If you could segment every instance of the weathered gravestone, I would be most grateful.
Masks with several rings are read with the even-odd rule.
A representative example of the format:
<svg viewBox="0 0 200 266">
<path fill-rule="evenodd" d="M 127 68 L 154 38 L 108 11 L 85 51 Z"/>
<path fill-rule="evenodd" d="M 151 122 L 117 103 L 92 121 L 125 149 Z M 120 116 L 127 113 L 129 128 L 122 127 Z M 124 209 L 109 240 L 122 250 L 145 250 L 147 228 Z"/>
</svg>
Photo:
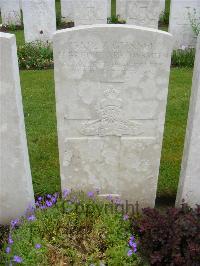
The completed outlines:
<svg viewBox="0 0 200 266">
<path fill-rule="evenodd" d="M 127 24 L 131 24 L 141 26 L 154 28 L 158 28 L 158 23 L 160 15 L 160 0 L 127 0 L 127 16 L 126 20 Z"/>
<path fill-rule="evenodd" d="M 15 36 L 10 34 L 0 33 L 0 110 L 0 119 L 1 123 L 0 128 L 0 204 L 0 224 L 7 223 L 12 219 L 24 214 L 29 205 L 33 205 L 34 200 L 31 176 L 25 130 L 20 85 Z"/>
<path fill-rule="evenodd" d="M 100 24 L 105 24 L 107 23 L 108 11 L 108 0 L 74 0 L 73 2 L 73 6 L 74 20 L 75 26 L 80 25 Z"/>
<path fill-rule="evenodd" d="M 81 0 L 76 3 L 76 0 L 61 0 L 61 8 L 62 20 L 67 22 L 71 21 L 75 21 L 74 20 L 76 16 L 76 24 L 80 23 L 78 18 L 79 16 L 81 20 L 84 20 L 83 24 L 93 24 L 98 23 L 100 22 L 96 20 L 99 19 L 94 17 L 99 16 L 101 20 L 102 13 L 101 15 L 102 9 L 102 5 L 104 5 L 107 3 L 107 12 L 105 15 L 105 7 L 103 6 L 103 16 L 108 16 L 109 18 L 111 15 L 111 0 L 102 1 L 98 0 L 98 1 L 94 0 L 90 0 L 84 1 L 86 0 Z M 103 22 L 99 21 L 102 23 L 106 23 L 106 21 L 107 17 L 103 17 Z M 101 7 L 100 11 L 97 10 Z M 79 10 L 82 9 L 82 12 Z M 83 2 L 82 3 L 82 4 L 79 3 Z"/>
<path fill-rule="evenodd" d="M 24 24 L 25 42 L 44 41 L 42 42 L 50 41 L 52 40 L 52 36 L 53 34 L 56 30 L 56 21 L 55 4 L 55 0 L 22 0 L 23 20 Z"/>
<path fill-rule="evenodd" d="M 169 28 L 169 32 L 173 35 L 174 39 L 174 47 L 175 49 L 179 49 L 187 47 L 191 48 L 196 46 L 196 37 L 192 27 L 191 20 L 192 19 L 196 19 L 196 24 L 200 23 L 200 1 L 198 0 L 171 0 L 170 17 Z"/>
<path fill-rule="evenodd" d="M 164 125 L 168 86 L 172 40 L 171 35 L 156 30 L 137 27 L 129 25 L 96 25 L 92 26 L 83 26 L 57 32 L 54 37 L 54 50 L 57 116 L 62 189 L 67 187 L 76 188 L 81 188 L 87 191 L 96 188 L 100 188 L 102 194 L 118 194 L 124 199 L 134 202 L 138 200 L 141 206 L 154 206 L 156 192 Z"/>
<path fill-rule="evenodd" d="M 200 36 L 199 36 L 197 45 L 196 56 L 196 61 L 194 70 L 192 92 L 190 106 L 188 123 L 185 144 L 181 173 L 178 191 L 176 204 L 179 205 L 181 204 L 183 199 L 190 205 L 194 208 L 196 204 L 200 204 Z"/>
<path fill-rule="evenodd" d="M 1 7 L 0 5 L 1 10 L 2 24 L 5 25 L 20 25 L 21 23 L 21 17 L 20 4 L 19 0 L 11 0 L 13 1 L 7 0 L 1 0 Z"/>
<path fill-rule="evenodd" d="M 73 0 L 61 0 L 61 12 L 62 20 L 67 22 L 74 21 L 73 6 Z"/>
<path fill-rule="evenodd" d="M 127 0 L 116 0 L 116 14 L 119 16 L 121 17 L 119 18 L 126 19 L 127 16 L 126 11 Z"/>
</svg>

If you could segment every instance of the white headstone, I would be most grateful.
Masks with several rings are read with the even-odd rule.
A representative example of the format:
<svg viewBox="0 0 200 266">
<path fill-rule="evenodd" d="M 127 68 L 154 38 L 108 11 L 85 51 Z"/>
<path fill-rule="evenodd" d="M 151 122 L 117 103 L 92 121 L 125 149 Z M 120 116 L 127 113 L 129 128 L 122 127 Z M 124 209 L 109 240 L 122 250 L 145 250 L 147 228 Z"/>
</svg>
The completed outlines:
<svg viewBox="0 0 200 266">
<path fill-rule="evenodd" d="M 0 111 L 0 151 L 0 224 L 8 223 L 12 219 L 17 217 L 23 215 L 28 207 L 33 206 L 34 199 L 31 176 L 25 131 L 23 111 L 20 85 L 18 65 L 16 43 L 15 36 L 10 34 L 0 33 Z"/>
<path fill-rule="evenodd" d="M 56 21 L 55 4 L 55 0 L 22 0 L 23 20 L 24 24 L 25 42 L 44 41 L 42 42 L 50 41 L 52 40 L 52 36 L 53 34 L 56 30 Z"/>
<path fill-rule="evenodd" d="M 21 25 L 21 16 L 20 5 L 19 0 L 11 0 L 13 1 L 7 0 L 1 0 L 1 10 L 2 24 L 5 25 Z"/>
<path fill-rule="evenodd" d="M 108 11 L 108 0 L 73 0 L 73 6 L 74 20 L 75 26 L 80 25 L 100 24 L 105 24 L 107 23 Z"/>
<path fill-rule="evenodd" d="M 153 206 L 155 201 L 162 143 L 170 66 L 172 38 L 169 34 L 156 30 L 127 25 L 95 25 L 78 27 L 56 32 L 54 39 L 55 79 L 56 91 L 57 115 L 62 189 L 68 187 L 89 190 L 99 187 L 103 194 L 118 194 L 124 199 L 134 202 L 138 200 L 141 206 Z"/>
<path fill-rule="evenodd" d="M 127 16 L 126 20 L 127 24 L 131 24 L 141 26 L 153 28 L 158 28 L 158 23 L 160 15 L 160 0 L 127 0 Z"/>
<path fill-rule="evenodd" d="M 125 20 L 127 16 L 127 11 L 126 13 L 127 7 L 127 0 L 116 0 L 116 15 L 121 16 L 119 17 Z"/>
<path fill-rule="evenodd" d="M 165 11 L 165 0 L 160 0 L 160 7 L 161 13 L 164 13 Z"/>
<path fill-rule="evenodd" d="M 73 6 L 73 0 L 61 0 L 61 12 L 62 20 L 67 22 L 74 21 Z"/>
<path fill-rule="evenodd" d="M 197 23 L 200 23 L 200 0 L 171 0 L 170 16 L 169 31 L 174 37 L 174 47 L 175 49 L 179 49 L 187 47 L 195 47 L 196 45 L 196 38 L 192 28 L 191 23 L 189 17 L 193 17 L 197 19 Z M 196 12 L 196 15 L 193 13 Z"/>
<path fill-rule="evenodd" d="M 183 200 L 194 208 L 196 204 L 200 204 L 200 35 L 197 43 L 196 59 L 194 71 L 192 91 L 190 103 L 190 106 L 188 122 L 186 135 L 184 152 L 182 164 L 182 167 L 177 196 L 176 204 L 179 205 L 181 204 Z"/>
</svg>

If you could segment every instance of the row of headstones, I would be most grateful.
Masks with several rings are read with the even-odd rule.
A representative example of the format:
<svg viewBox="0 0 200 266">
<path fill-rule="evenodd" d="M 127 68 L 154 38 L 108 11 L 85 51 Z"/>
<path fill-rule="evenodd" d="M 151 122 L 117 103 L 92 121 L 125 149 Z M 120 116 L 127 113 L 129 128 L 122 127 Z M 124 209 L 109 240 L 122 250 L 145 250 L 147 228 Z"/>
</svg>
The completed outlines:
<svg viewBox="0 0 200 266">
<path fill-rule="evenodd" d="M 66 188 L 79 189 L 89 191 L 99 188 L 102 197 L 109 195 L 127 200 L 131 203 L 138 201 L 141 208 L 146 206 L 153 207 L 155 202 L 163 136 L 172 46 L 172 36 L 167 33 L 155 30 L 133 26 L 109 25 L 93 25 L 59 31 L 54 36 L 55 83 L 57 112 L 57 124 L 59 145 L 60 171 L 62 190 Z M 15 36 L 10 34 L 0 33 L 0 49 L 1 53 L 0 62 L 1 83 L 0 94 L 1 114 L 0 137 L 1 150 L 0 157 L 0 223 L 6 223 L 11 219 L 23 214 L 28 205 L 34 205 L 34 199 L 24 122 Z M 200 37 L 197 47 L 191 102 L 183 163 L 177 199 L 178 206 L 183 198 L 192 206 L 200 202 L 200 73 Z"/>
<path fill-rule="evenodd" d="M 20 1 L 22 6 L 25 35 L 26 42 L 30 42 L 38 40 L 47 41 L 51 41 L 53 34 L 56 30 L 55 0 L 14 0 L 10 1 L 5 0 L 1 0 L 1 11 L 3 23 L 6 24 L 12 23 L 14 24 L 21 23 L 20 18 Z M 197 16 L 197 23 L 200 18 L 200 0 L 183 0 L 179 1 L 175 0 L 171 0 L 171 9 L 169 31 L 174 37 L 174 48 L 191 47 L 195 47 L 196 41 L 196 37 L 193 31 L 189 17 L 190 13 L 193 16 L 195 8 Z M 61 0 L 61 8 L 62 16 L 65 21 L 74 21 L 75 25 L 106 24 L 107 22 L 107 17 L 111 15 L 111 0 Z M 124 20 L 125 18 L 127 24 L 156 28 L 158 28 L 158 24 L 160 13 L 164 9 L 165 1 L 161 0 L 116 0 L 116 8 L 117 12 Z"/>
</svg>

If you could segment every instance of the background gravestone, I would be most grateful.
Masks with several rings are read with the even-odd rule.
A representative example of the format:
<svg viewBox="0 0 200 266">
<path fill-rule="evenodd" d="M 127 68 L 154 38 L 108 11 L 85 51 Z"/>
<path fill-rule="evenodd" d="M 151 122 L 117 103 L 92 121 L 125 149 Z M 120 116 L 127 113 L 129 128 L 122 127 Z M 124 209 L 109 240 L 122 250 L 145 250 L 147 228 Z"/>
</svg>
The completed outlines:
<svg viewBox="0 0 200 266">
<path fill-rule="evenodd" d="M 174 37 L 174 48 L 177 49 L 188 47 L 195 47 L 196 45 L 196 38 L 194 32 L 193 32 L 189 16 L 192 16 L 193 18 L 197 17 L 197 23 L 199 23 L 200 19 L 200 1 L 198 0 L 183 0 L 179 1 L 175 0 L 171 0 L 170 16 L 169 27 L 169 31 Z M 195 14 L 194 12 L 196 12 L 196 16 Z"/>
<path fill-rule="evenodd" d="M 183 199 L 190 205 L 194 208 L 196 204 L 200 204 L 200 36 L 199 36 L 197 45 L 196 56 L 196 61 L 194 71 L 192 91 L 191 99 L 190 104 L 189 116 L 187 130 L 185 142 L 185 146 L 182 165 L 182 169 L 180 179 L 178 191 L 176 204 L 179 205 L 181 204 Z"/>
<path fill-rule="evenodd" d="M 73 2 L 73 6 L 74 20 L 75 26 L 80 25 L 100 24 L 105 24 L 107 23 L 108 11 L 108 0 L 74 0 Z"/>
<path fill-rule="evenodd" d="M 161 5 L 160 0 L 126 0 L 127 2 L 127 15 L 126 20 L 127 24 L 131 24 L 141 26 L 153 28 L 158 28 L 158 23 L 160 15 Z"/>
<path fill-rule="evenodd" d="M 0 224 L 8 223 L 12 219 L 24 214 L 25 210 L 34 203 L 34 199 L 31 176 L 29 161 L 25 131 L 23 111 L 20 86 L 15 36 L 10 34 L 0 33 L 0 51 L 1 53 L 0 60 L 0 119 L 1 123 L 0 128 L 0 206 Z"/>
<path fill-rule="evenodd" d="M 21 25 L 21 16 L 20 5 L 19 0 L 1 0 L 1 7 L 0 5 L 1 10 L 2 24 L 5 25 Z"/>
<path fill-rule="evenodd" d="M 82 0 L 77 1 L 75 0 L 61 0 L 61 8 L 62 20 L 67 21 L 72 21 L 76 20 L 76 25 L 83 24 L 92 24 L 101 23 L 106 24 L 107 22 L 107 17 L 111 17 L 111 0 Z M 105 6 L 103 5 L 107 5 L 107 10 L 105 13 Z M 81 9 L 82 11 L 84 13 L 81 13 Z M 103 19 L 102 21 L 102 17 L 103 15 Z"/>
<path fill-rule="evenodd" d="M 53 33 L 56 31 L 56 21 L 55 4 L 55 0 L 22 0 L 23 19 L 24 25 L 25 41 L 27 42 L 42 41 L 46 42 L 47 41 L 51 41 Z"/>
<path fill-rule="evenodd" d="M 172 38 L 168 33 L 155 30 L 127 25 L 96 25 L 92 26 L 83 26 L 56 32 L 54 40 L 55 78 L 58 132 L 62 189 L 67 187 L 76 188 L 81 188 L 87 191 L 96 188 L 100 188 L 102 194 L 118 194 L 124 199 L 134 202 L 138 200 L 141 206 L 153 206 L 155 201 L 162 143 L 170 66 Z"/>
</svg>

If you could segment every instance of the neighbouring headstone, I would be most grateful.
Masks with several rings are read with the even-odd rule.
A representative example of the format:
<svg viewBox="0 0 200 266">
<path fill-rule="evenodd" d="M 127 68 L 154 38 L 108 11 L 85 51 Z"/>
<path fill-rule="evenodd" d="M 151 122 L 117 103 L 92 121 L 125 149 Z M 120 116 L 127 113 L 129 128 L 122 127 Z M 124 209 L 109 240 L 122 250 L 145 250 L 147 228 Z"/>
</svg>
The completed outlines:
<svg viewBox="0 0 200 266">
<path fill-rule="evenodd" d="M 85 8 L 87 9 L 84 14 L 79 13 L 79 12 L 77 9 L 77 7 L 76 0 L 61 0 L 61 10 L 62 20 L 66 22 L 74 21 L 75 17 L 75 13 L 83 19 L 85 18 L 84 25 L 85 23 L 90 24 L 94 24 L 98 22 L 94 21 L 97 11 L 95 10 L 97 10 L 95 6 L 96 5 L 94 0 L 89 0 L 85 1 L 85 0 L 79 2 L 83 2 L 82 5 L 84 6 L 83 11 Z M 101 8 L 102 4 L 106 2 L 107 2 L 107 12 L 106 16 L 109 17 L 111 16 L 111 0 L 101 1 L 98 0 L 96 3 L 100 3 L 99 7 Z M 89 20 L 89 16 L 92 16 L 91 21 Z M 106 23 L 105 17 L 103 23 Z M 100 12 L 99 15 L 101 16 Z M 77 21 L 76 25 L 78 23 Z"/>
<path fill-rule="evenodd" d="M 183 156 L 182 167 L 177 196 L 176 204 L 179 205 L 181 204 L 183 199 L 184 201 L 194 208 L 196 204 L 200 204 L 200 35 L 197 42 L 196 59 L 193 77 L 193 82 L 191 98 L 190 102 L 190 106 L 188 122 L 186 135 L 184 152 Z"/>
<path fill-rule="evenodd" d="M 127 5 L 126 7 L 127 3 L 126 4 L 127 0 L 116 0 L 116 15 L 119 16 L 121 17 L 119 18 L 126 20 L 127 14 L 126 9 L 127 11 Z"/>
<path fill-rule="evenodd" d="M 73 6 L 73 0 L 61 0 L 61 12 L 62 20 L 66 22 L 74 21 Z"/>
<path fill-rule="evenodd" d="M 5 25 L 21 25 L 21 17 L 20 4 L 19 0 L 11 0 L 13 1 L 5 0 L 1 0 L 1 10 L 2 24 Z"/>
<path fill-rule="evenodd" d="M 0 122 L 1 120 L 0 129 L 0 208 L 0 224 L 8 223 L 10 220 L 18 217 L 24 214 L 28 207 L 33 206 L 34 200 L 31 175 L 25 130 L 21 93 L 17 55 L 16 42 L 14 35 L 4 33 L 0 33 Z"/>
<path fill-rule="evenodd" d="M 140 206 L 153 206 L 155 201 L 162 143 L 169 79 L 172 38 L 170 34 L 156 30 L 128 25 L 93 25 L 77 27 L 60 31 L 55 34 L 53 43 L 54 49 L 57 115 L 62 189 L 67 187 L 83 189 L 87 191 L 98 187 L 103 195 L 108 194 L 120 195 L 124 199 L 134 202 L 139 201 Z"/>
<path fill-rule="evenodd" d="M 52 39 L 53 34 L 56 30 L 56 21 L 55 4 L 55 0 L 22 0 L 23 19 L 24 25 L 25 41 L 28 42 L 43 41 L 41 42 L 51 41 Z"/>
<path fill-rule="evenodd" d="M 75 26 L 80 25 L 100 24 L 105 24 L 107 23 L 108 11 L 108 0 L 74 0 L 73 2 L 73 6 L 74 20 Z"/>
<path fill-rule="evenodd" d="M 158 28 L 158 23 L 160 15 L 160 0 L 127 0 L 127 16 L 126 20 L 127 24 L 131 24 L 141 26 L 153 28 Z"/>
<path fill-rule="evenodd" d="M 194 33 L 194 29 L 192 26 L 192 20 L 194 23 L 196 19 L 196 21 L 197 26 L 200 22 L 200 1 L 198 0 L 171 0 L 170 16 L 169 27 L 169 31 L 174 37 L 174 47 L 175 49 L 179 49 L 192 48 L 196 46 L 196 34 Z"/>
<path fill-rule="evenodd" d="M 165 0 L 160 0 L 160 7 L 161 13 L 162 15 L 165 11 Z"/>
</svg>

